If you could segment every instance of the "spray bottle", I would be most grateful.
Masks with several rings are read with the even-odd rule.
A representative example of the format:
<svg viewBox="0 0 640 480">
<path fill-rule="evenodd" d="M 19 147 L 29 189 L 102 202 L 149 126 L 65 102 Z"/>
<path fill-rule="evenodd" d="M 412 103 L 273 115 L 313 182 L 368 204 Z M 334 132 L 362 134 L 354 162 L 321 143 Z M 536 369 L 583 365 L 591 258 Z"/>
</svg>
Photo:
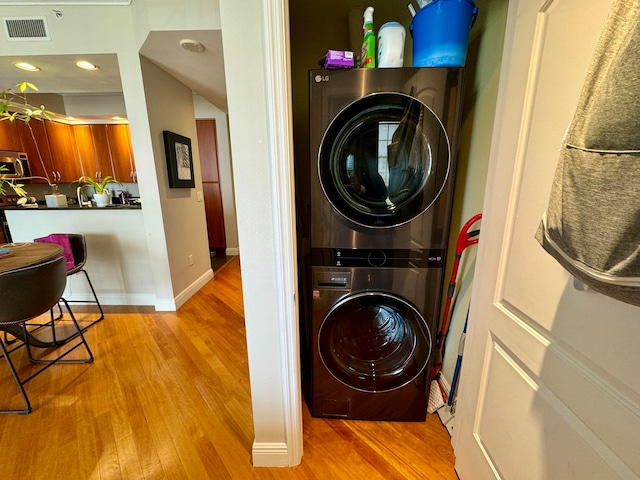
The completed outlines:
<svg viewBox="0 0 640 480">
<path fill-rule="evenodd" d="M 375 68 L 375 43 L 376 41 L 373 29 L 373 21 L 374 7 L 368 7 L 364 12 L 364 18 L 363 27 L 364 35 L 363 39 L 360 66 L 362 68 Z"/>
</svg>

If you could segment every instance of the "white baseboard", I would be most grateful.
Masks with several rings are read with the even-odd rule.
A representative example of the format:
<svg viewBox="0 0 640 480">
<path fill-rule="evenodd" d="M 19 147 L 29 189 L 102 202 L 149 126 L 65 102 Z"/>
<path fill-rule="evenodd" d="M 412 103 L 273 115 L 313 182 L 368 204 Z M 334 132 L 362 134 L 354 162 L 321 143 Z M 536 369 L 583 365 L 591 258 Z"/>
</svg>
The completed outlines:
<svg viewBox="0 0 640 480">
<path fill-rule="evenodd" d="M 263 443 L 254 442 L 252 448 L 252 462 L 254 467 L 290 467 L 290 457 L 288 447 L 286 443 L 271 443 L 267 442 Z"/>
<path fill-rule="evenodd" d="M 97 295 L 102 306 L 117 305 L 154 306 L 156 311 L 175 311 L 197 292 L 201 288 L 209 281 L 213 278 L 213 269 L 209 270 L 181 292 L 173 299 L 170 298 L 159 300 L 152 294 L 106 294 L 100 293 Z M 81 293 L 69 294 L 69 292 L 65 292 L 64 296 L 69 301 L 93 302 L 93 296 L 89 293 Z"/>
<path fill-rule="evenodd" d="M 228 256 L 238 256 L 239 254 L 239 248 L 226 248 L 225 253 Z"/>
<path fill-rule="evenodd" d="M 177 309 L 181 306 L 199 290 L 208 282 L 213 278 L 213 270 L 209 268 L 209 270 L 181 292 L 175 297 L 175 309 Z"/>
<path fill-rule="evenodd" d="M 102 306 L 113 305 L 125 305 L 148 306 L 154 306 L 156 303 L 155 295 L 149 294 L 103 294 L 101 293 L 97 295 Z M 65 292 L 64 297 L 69 301 L 93 302 L 94 300 L 92 295 L 83 293 L 69 295 Z"/>
</svg>

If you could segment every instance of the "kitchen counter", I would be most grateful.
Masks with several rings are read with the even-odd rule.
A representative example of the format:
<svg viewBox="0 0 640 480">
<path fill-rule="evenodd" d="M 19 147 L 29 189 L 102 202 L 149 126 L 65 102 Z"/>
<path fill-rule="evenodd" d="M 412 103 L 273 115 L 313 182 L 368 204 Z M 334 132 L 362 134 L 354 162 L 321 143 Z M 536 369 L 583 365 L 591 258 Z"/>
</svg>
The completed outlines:
<svg viewBox="0 0 640 480">
<path fill-rule="evenodd" d="M 154 305 L 156 301 L 152 271 L 141 206 L 85 207 L 74 205 L 66 208 L 28 207 L 4 207 L 2 212 L 6 218 L 13 242 L 30 242 L 37 238 L 54 233 L 81 233 L 85 235 L 88 256 L 86 268 L 91 277 L 99 299 L 103 305 Z M 73 300 L 87 300 L 92 295 L 84 282 L 79 281 L 72 276 L 68 280 L 65 298 Z M 85 212 L 97 213 L 91 215 Z"/>
<path fill-rule="evenodd" d="M 81 207 L 77 205 L 68 205 L 67 207 L 53 208 L 38 204 L 36 207 L 10 206 L 0 206 L 0 210 L 8 210 L 41 211 L 45 210 L 56 211 L 61 211 L 70 210 L 77 211 L 81 210 L 92 211 L 124 210 L 139 210 L 142 208 L 141 204 L 133 205 L 120 205 L 116 204 L 100 208 L 96 207 L 86 207 L 88 206 Z"/>
</svg>

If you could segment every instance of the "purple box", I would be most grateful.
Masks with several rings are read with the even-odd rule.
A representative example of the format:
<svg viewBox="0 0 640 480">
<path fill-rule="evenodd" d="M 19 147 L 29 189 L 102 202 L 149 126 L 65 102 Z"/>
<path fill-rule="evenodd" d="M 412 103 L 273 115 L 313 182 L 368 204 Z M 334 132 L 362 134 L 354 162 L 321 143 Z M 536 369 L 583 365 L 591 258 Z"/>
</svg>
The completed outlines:
<svg viewBox="0 0 640 480">
<path fill-rule="evenodd" d="M 328 50 L 325 61 L 324 66 L 325 69 L 352 68 L 354 67 L 354 56 L 352 51 L 348 51 Z"/>
</svg>

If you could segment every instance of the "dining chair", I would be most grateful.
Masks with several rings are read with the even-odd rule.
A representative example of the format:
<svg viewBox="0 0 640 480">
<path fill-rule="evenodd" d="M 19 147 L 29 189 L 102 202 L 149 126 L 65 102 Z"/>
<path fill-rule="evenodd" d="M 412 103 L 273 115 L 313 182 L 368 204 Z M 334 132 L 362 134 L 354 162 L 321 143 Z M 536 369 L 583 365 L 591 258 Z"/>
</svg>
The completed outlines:
<svg viewBox="0 0 640 480">
<path fill-rule="evenodd" d="M 0 413 L 29 414 L 33 409 L 23 386 L 55 363 L 92 363 L 94 358 L 78 323 L 66 300 L 62 297 L 67 281 L 66 261 L 62 256 L 54 260 L 0 274 L 0 329 L 23 341 L 9 349 L 0 340 L 0 352 L 4 357 L 13 378 L 17 385 L 25 405 L 25 409 L 3 409 Z M 66 336 L 59 334 L 54 340 L 49 329 L 29 329 L 28 321 L 48 312 L 60 301 L 64 304 L 71 320 L 68 330 L 70 334 Z M 22 380 L 9 354 L 24 346 L 31 363 L 44 365 Z M 72 352 L 83 345 L 87 355 L 82 358 L 65 358 Z M 56 349 L 63 352 L 53 359 L 45 358 Z M 34 348 L 47 350 L 38 357 L 34 356 Z M 46 337 L 39 337 L 44 333 Z"/>
<path fill-rule="evenodd" d="M 89 324 L 83 324 L 82 329 L 83 331 L 104 318 L 104 312 L 98 298 L 88 273 L 84 267 L 87 260 L 87 249 L 85 236 L 82 234 L 52 234 L 48 236 L 35 239 L 35 241 L 61 244 L 65 250 L 67 261 L 67 276 L 69 277 L 82 272 L 87 283 L 91 291 L 93 298 L 92 300 L 75 300 L 69 299 L 68 302 L 72 304 L 77 303 L 95 304 L 100 312 L 97 318 L 89 320 Z M 62 314 L 60 307 L 60 315 Z"/>
</svg>

